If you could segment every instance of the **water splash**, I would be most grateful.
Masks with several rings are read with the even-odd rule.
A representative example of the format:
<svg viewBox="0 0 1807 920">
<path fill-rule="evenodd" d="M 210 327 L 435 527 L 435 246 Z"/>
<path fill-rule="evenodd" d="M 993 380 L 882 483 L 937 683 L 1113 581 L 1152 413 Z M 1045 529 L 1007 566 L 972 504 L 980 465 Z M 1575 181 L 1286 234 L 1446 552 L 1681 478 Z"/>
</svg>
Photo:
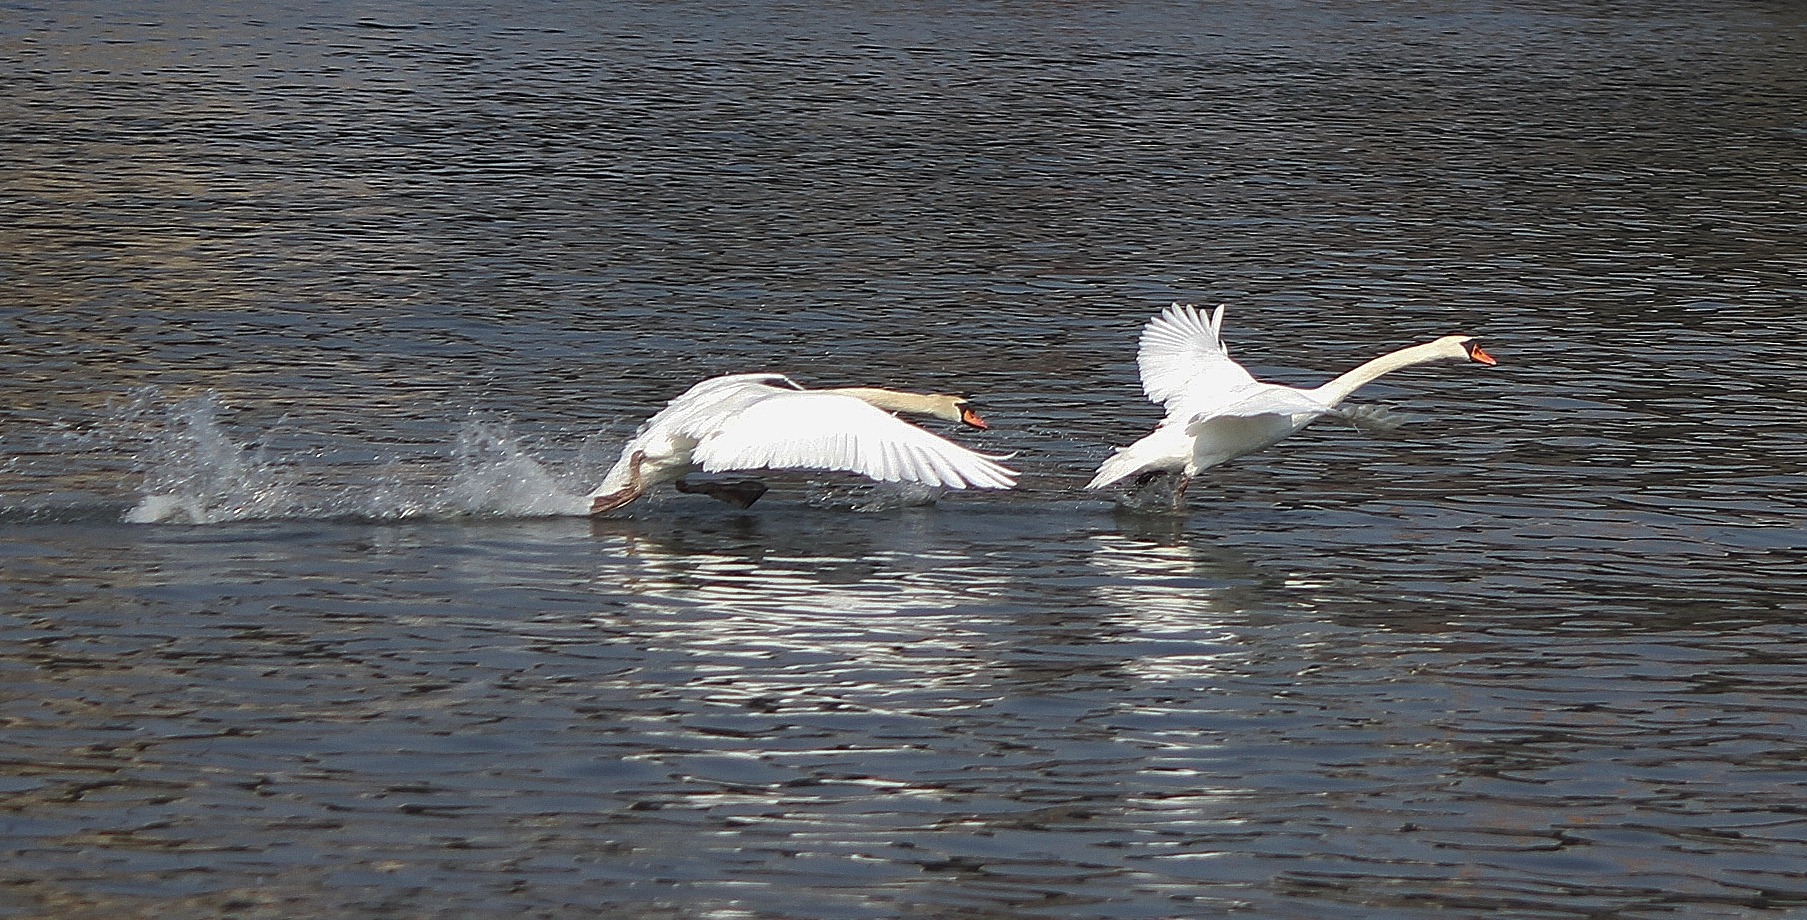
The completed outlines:
<svg viewBox="0 0 1807 920">
<path fill-rule="evenodd" d="M 1396 432 L 1411 423 L 1411 418 L 1404 414 L 1377 404 L 1362 404 L 1360 405 L 1345 405 L 1337 410 L 1336 415 L 1360 431 L 1383 434 Z"/>
<path fill-rule="evenodd" d="M 585 490 L 576 492 L 567 489 L 560 477 L 523 448 L 506 426 L 471 419 L 459 433 L 455 448 L 456 472 L 448 489 L 449 505 L 462 513 L 522 516 L 587 515 L 590 503 Z"/>
<path fill-rule="evenodd" d="M 124 515 L 125 522 L 210 524 L 259 519 L 354 518 L 394 520 L 472 515 L 504 518 L 587 514 L 586 470 L 594 464 L 590 450 L 581 453 L 570 471 L 562 471 L 533 456 L 506 423 L 467 419 L 449 450 L 427 448 L 377 464 L 329 462 L 325 457 L 368 451 L 346 451 L 342 445 L 274 454 L 267 445 L 278 432 L 267 433 L 262 444 L 253 448 L 235 441 L 220 420 L 222 406 L 210 396 L 174 405 L 160 416 L 146 410 L 142 399 L 129 413 L 146 431 L 141 463 L 144 477 L 143 497 Z"/>
<path fill-rule="evenodd" d="M 213 523 L 276 516 L 293 504 L 293 483 L 257 449 L 244 448 L 228 439 L 218 421 L 219 403 L 211 394 L 172 408 L 160 435 L 154 437 L 146 456 L 145 497 L 123 517 L 127 523 L 179 522 L 188 523 Z"/>
<path fill-rule="evenodd" d="M 1116 506 L 1125 511 L 1140 514 L 1186 514 L 1187 506 L 1182 502 L 1176 504 L 1176 493 L 1180 480 L 1178 471 L 1165 471 L 1134 483 L 1115 496 Z"/>
</svg>

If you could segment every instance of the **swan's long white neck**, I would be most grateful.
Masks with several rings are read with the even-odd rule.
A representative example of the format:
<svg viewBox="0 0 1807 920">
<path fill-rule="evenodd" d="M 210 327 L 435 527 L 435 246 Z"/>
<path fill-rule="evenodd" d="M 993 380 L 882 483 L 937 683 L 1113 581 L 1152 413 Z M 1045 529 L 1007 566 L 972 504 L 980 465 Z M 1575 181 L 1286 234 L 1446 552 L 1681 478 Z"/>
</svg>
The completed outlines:
<svg viewBox="0 0 1807 920">
<path fill-rule="evenodd" d="M 841 394 L 856 397 L 878 408 L 888 411 L 930 416 L 947 417 L 951 410 L 953 419 L 958 419 L 960 413 L 949 408 L 954 400 L 946 396 L 920 394 L 873 387 L 850 387 L 829 389 L 818 391 Z"/>
<path fill-rule="evenodd" d="M 1371 360 L 1310 391 L 1314 397 L 1325 404 L 1334 407 L 1361 387 L 1388 373 L 1414 365 L 1442 360 L 1447 360 L 1451 357 L 1442 346 L 1442 342 L 1430 342 L 1398 350 Z"/>
</svg>

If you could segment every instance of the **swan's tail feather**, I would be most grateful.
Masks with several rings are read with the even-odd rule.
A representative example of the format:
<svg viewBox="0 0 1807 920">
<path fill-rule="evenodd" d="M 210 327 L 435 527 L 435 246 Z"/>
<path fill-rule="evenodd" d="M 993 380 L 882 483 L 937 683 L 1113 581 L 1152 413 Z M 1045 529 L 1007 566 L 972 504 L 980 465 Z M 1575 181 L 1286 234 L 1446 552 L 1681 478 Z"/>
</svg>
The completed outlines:
<svg viewBox="0 0 1807 920">
<path fill-rule="evenodd" d="M 1085 488 L 1093 490 L 1107 488 L 1126 479 L 1152 469 L 1163 469 L 1166 465 L 1161 462 L 1161 451 L 1151 442 L 1152 438 L 1145 438 L 1135 443 L 1119 449 L 1110 457 L 1105 460 Z"/>
<path fill-rule="evenodd" d="M 1130 476 L 1136 471 L 1136 466 L 1131 458 L 1126 457 L 1128 448 L 1119 448 L 1115 454 L 1105 460 L 1085 487 L 1088 491 L 1105 488 Z"/>
</svg>

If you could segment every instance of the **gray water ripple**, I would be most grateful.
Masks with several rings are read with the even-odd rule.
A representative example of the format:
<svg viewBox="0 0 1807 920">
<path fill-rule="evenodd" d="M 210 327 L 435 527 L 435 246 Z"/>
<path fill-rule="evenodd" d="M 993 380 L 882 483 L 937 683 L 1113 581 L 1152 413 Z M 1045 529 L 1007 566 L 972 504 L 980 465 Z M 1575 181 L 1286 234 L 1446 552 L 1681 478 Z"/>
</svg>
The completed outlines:
<svg viewBox="0 0 1807 920">
<path fill-rule="evenodd" d="M 0 912 L 40 915 L 779 916 L 1774 916 L 1807 904 L 1799 798 L 1803 492 L 1796 348 L 1804 284 L 1799 13 L 1762 4 L 1710 9 L 1659 1 L 1634 10 L 1459 4 L 1396 11 L 1365 4 L 908 7 L 624 4 L 580 12 L 467 4 L 123 11 L 91 3 L 12 9 L 1 24 L 1 337 L 10 386 L 0 422 L 0 716 Z M 996 429 L 953 436 L 1014 457 L 1024 488 L 910 507 L 829 477 L 786 477 L 749 513 L 671 494 L 604 521 L 568 515 L 640 420 L 697 378 L 747 370 L 782 370 L 813 386 L 872 383 L 973 395 Z M 1080 489 L 1098 461 L 1160 419 L 1140 395 L 1132 353 L 1140 324 L 1170 300 L 1228 304 L 1231 349 L 1264 379 L 1312 386 L 1381 352 L 1452 331 L 1481 335 L 1502 366 L 1414 368 L 1362 393 L 1411 421 L 1387 436 L 1324 424 L 1200 479 L 1190 516 L 1132 514 Z M 154 498 L 199 523 L 120 524 Z"/>
</svg>

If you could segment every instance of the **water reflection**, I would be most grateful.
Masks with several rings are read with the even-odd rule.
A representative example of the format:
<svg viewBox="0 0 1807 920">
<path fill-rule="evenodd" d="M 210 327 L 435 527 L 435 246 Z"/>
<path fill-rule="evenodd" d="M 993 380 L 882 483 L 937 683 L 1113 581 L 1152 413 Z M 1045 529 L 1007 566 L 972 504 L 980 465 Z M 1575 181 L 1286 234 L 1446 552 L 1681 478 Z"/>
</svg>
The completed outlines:
<svg viewBox="0 0 1807 920">
<path fill-rule="evenodd" d="M 1124 665 L 1142 681 L 1194 686 L 1214 673 L 1243 667 L 1237 660 L 1249 652 L 1241 627 L 1246 626 L 1249 586 L 1261 576 L 1227 552 L 1205 553 L 1172 522 L 1137 520 L 1127 532 L 1101 532 L 1090 535 L 1087 562 L 1099 574 L 1090 590 L 1126 628 L 1117 640 L 1134 642 L 1135 654 Z"/>
<path fill-rule="evenodd" d="M 637 628 L 668 637 L 673 649 L 700 658 L 744 661 L 748 669 L 737 678 L 738 692 L 757 694 L 773 686 L 807 686 L 847 693 L 886 695 L 903 686 L 915 693 L 985 681 L 998 651 L 983 635 L 1021 625 L 1039 592 L 1027 583 L 1037 575 L 1006 549 L 974 546 L 930 508 L 878 515 L 852 515 L 803 508 L 709 518 L 661 517 L 650 520 L 597 520 L 592 527 L 621 562 L 599 572 L 593 584 L 600 595 L 621 605 L 621 617 Z"/>
</svg>

